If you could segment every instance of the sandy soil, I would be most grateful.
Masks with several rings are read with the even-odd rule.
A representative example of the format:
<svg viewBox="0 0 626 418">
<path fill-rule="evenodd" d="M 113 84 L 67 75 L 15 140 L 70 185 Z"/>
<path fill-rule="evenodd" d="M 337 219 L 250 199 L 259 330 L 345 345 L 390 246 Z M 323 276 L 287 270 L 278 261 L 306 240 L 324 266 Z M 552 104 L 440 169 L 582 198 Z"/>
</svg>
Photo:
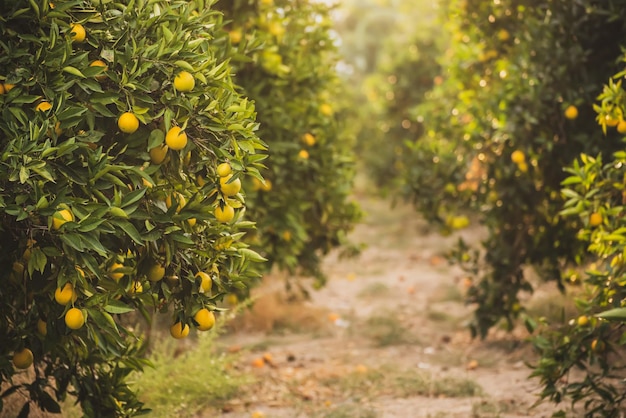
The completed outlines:
<svg viewBox="0 0 626 418">
<path fill-rule="evenodd" d="M 549 417 L 555 410 L 551 404 L 532 405 L 537 401 L 538 382 L 527 378 L 531 371 L 523 363 L 534 359 L 531 347 L 523 341 L 526 336 L 522 330 L 509 334 L 496 329 L 485 341 L 472 340 L 463 322 L 471 315 L 471 309 L 462 303 L 466 284 L 462 271 L 448 264 L 442 256 L 457 240 L 459 234 L 469 241 L 479 241 L 483 232 L 476 226 L 444 238 L 426 225 L 410 207 L 401 206 L 391 209 L 386 201 L 364 198 L 360 201 L 367 215 L 351 236 L 351 240 L 367 245 L 361 255 L 352 259 L 341 259 L 336 253 L 328 257 L 324 267 L 329 277 L 327 287 L 311 293 L 311 300 L 289 301 L 283 290 L 284 276 L 274 275 L 256 290 L 257 301 L 253 309 L 234 322 L 233 331 L 219 341 L 227 350 L 241 352 L 242 360 L 238 367 L 256 376 L 257 382 L 226 405 L 220 416 L 233 418 L 248 417 L 368 417 Z"/>
</svg>

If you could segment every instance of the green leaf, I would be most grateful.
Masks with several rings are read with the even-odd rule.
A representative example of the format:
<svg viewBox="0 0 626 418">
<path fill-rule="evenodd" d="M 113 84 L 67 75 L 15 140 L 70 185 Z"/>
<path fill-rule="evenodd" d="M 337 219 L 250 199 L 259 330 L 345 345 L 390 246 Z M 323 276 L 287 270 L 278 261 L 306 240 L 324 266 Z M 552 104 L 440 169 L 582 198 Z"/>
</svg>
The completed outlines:
<svg viewBox="0 0 626 418">
<path fill-rule="evenodd" d="M 263 257 L 255 251 L 252 250 L 247 248 L 242 248 L 237 251 L 242 255 L 242 256 L 248 260 L 255 262 L 263 262 L 267 261 L 267 259 Z"/>
<path fill-rule="evenodd" d="M 63 71 L 68 73 L 82 78 L 86 78 L 86 76 L 78 69 L 74 67 L 70 66 L 67 66 L 63 68 Z"/>
<path fill-rule="evenodd" d="M 600 313 L 596 315 L 599 318 L 601 318 L 609 320 L 621 321 L 625 322 L 626 320 L 626 308 L 616 308 Z"/>
<path fill-rule="evenodd" d="M 121 314 L 131 312 L 135 310 L 135 308 L 128 305 L 122 302 L 114 300 L 112 300 L 108 302 L 108 303 L 104 308 L 106 311 L 112 314 Z"/>
</svg>

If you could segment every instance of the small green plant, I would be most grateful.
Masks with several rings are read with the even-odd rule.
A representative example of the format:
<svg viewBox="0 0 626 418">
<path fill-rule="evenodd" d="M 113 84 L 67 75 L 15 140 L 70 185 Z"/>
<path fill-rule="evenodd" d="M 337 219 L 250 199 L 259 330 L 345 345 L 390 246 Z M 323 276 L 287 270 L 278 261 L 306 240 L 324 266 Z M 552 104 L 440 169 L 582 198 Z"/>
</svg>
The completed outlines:
<svg viewBox="0 0 626 418">
<path fill-rule="evenodd" d="M 180 417 L 194 417 L 199 412 L 209 408 L 217 410 L 226 401 L 237 395 L 241 387 L 253 383 L 253 378 L 239 371 L 233 366 L 238 357 L 217 352 L 215 348 L 215 332 L 201 335 L 196 346 L 176 355 L 180 346 L 170 339 L 162 340 L 157 343 L 149 357 L 154 366 L 134 375 L 132 379 L 132 385 L 147 408 L 152 409 L 151 416 L 167 418 L 175 416 Z"/>
<path fill-rule="evenodd" d="M 359 327 L 360 332 L 365 336 L 373 340 L 376 345 L 382 347 L 386 346 L 412 343 L 416 343 L 416 338 L 410 335 L 410 332 L 394 312 L 389 311 L 376 314 L 367 319 L 363 327 Z"/>
</svg>

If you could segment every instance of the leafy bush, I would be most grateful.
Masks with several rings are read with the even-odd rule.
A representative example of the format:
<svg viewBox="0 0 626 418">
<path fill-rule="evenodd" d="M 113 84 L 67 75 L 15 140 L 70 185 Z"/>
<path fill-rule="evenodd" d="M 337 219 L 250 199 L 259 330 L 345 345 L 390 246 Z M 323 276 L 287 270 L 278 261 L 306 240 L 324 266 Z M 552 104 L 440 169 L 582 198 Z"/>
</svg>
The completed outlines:
<svg viewBox="0 0 626 418">
<path fill-rule="evenodd" d="M 0 374 L 4 383 L 34 360 L 35 380 L 9 388 L 0 399 L 21 387 L 30 397 L 19 416 L 28 416 L 31 403 L 51 412 L 59 412 L 58 402 L 70 392 L 78 399 L 86 416 L 130 416 L 144 411 L 125 381 L 130 372 L 144 368 L 143 339 L 118 321 L 127 312 L 138 311 L 148 317 L 153 310 L 172 312 L 173 334 L 180 338 L 201 319 L 195 315 L 202 307 L 212 311 L 224 294 L 243 287 L 256 274 L 251 263 L 263 260 L 240 239 L 253 225 L 243 219 L 245 200 L 237 185 L 244 174 L 257 175 L 265 146 L 256 136 L 255 110 L 251 102 L 237 93 L 231 79 L 230 52 L 222 35 L 222 16 L 205 0 L 131 1 L 74 1 L 36 2 L 22 0 L 0 3 L 1 67 L 0 124 L 0 222 L 2 237 L 0 302 Z M 225 181 L 216 171 L 217 165 L 229 161 L 234 175 Z"/>
<path fill-rule="evenodd" d="M 246 187 L 248 212 L 257 222 L 257 231 L 249 243 L 269 260 L 268 267 L 273 265 L 316 277 L 318 285 L 323 283 L 324 276 L 319 267 L 320 256 L 335 247 L 346 243 L 345 236 L 359 217 L 359 209 L 349 198 L 354 172 L 351 131 L 343 122 L 347 114 L 340 101 L 342 87 L 336 71 L 336 48 L 331 36 L 328 6 L 310 1 L 240 1 L 220 4 L 229 22 L 229 34 L 235 50 L 235 80 L 255 103 L 260 124 L 258 134 L 270 147 L 267 171 L 263 171 L 265 182 L 252 179 Z"/>
</svg>

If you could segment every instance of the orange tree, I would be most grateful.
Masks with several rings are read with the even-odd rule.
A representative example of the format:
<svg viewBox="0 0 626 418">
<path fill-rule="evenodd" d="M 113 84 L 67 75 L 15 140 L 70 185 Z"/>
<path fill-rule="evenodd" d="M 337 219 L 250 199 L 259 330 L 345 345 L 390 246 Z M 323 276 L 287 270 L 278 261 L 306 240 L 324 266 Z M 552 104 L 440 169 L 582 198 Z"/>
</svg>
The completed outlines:
<svg viewBox="0 0 626 418">
<path fill-rule="evenodd" d="M 584 403 L 588 416 L 622 416 L 626 408 L 626 395 L 621 386 L 626 374 L 625 366 L 617 359 L 623 354 L 626 337 L 623 324 L 626 320 L 626 265 L 624 261 L 626 246 L 626 222 L 624 216 L 624 206 L 626 202 L 626 188 L 624 168 L 626 161 L 626 153 L 623 149 L 626 131 L 626 94 L 621 85 L 625 72 L 620 72 L 613 77 L 605 87 L 595 107 L 598 113 L 597 120 L 604 130 L 617 130 L 619 137 L 612 136 L 601 140 L 610 141 L 622 149 L 609 156 L 598 155 L 594 157 L 584 154 L 565 170 L 569 175 L 563 182 L 562 193 L 566 199 L 561 215 L 578 219 L 580 227 L 577 236 L 597 259 L 589 267 L 583 279 L 584 291 L 579 294 L 575 302 L 581 313 L 577 318 L 571 318 L 567 323 L 531 322 L 531 326 L 537 329 L 537 335 L 532 339 L 541 356 L 532 374 L 541 378 L 543 386 L 541 396 L 557 402 L 568 398 L 575 402 Z M 615 127 L 607 127 L 607 116 L 619 122 Z"/>
<path fill-rule="evenodd" d="M 263 171 L 265 182 L 254 179 L 247 185 L 247 211 L 257 222 L 257 230 L 250 243 L 269 260 L 268 267 L 272 265 L 316 277 L 318 286 L 325 279 L 319 267 L 320 255 L 345 242 L 345 235 L 352 227 L 359 213 L 355 204 L 349 201 L 354 170 L 351 135 L 343 122 L 347 112 L 341 105 L 342 90 L 336 70 L 336 51 L 331 34 L 328 6 L 310 1 L 263 1 L 239 0 L 219 4 L 230 22 L 228 28 L 235 56 L 235 82 L 242 87 L 244 94 L 254 100 L 260 125 L 258 134 L 270 147 L 267 170 Z"/>
<path fill-rule="evenodd" d="M 131 416 L 144 409 L 125 382 L 129 373 L 145 366 L 142 337 L 120 324 L 119 318 L 128 312 L 140 312 L 148 318 L 151 311 L 171 312 L 171 336 L 184 338 L 194 326 L 201 330 L 211 328 L 216 304 L 226 292 L 245 287 L 261 257 L 240 240 L 253 223 L 244 219 L 245 203 L 240 184 L 244 174 L 256 175 L 265 145 L 256 137 L 255 109 L 251 102 L 237 93 L 232 83 L 229 50 L 222 35 L 222 16 L 205 0 L 107 1 L 18 1 L 1 3 L 0 106 L 0 226 L 2 230 L 0 288 L 0 375 L 7 390 L 0 395 L 0 401 L 17 389 L 27 394 L 20 416 L 28 416 L 31 404 L 51 412 L 59 412 L 59 403 L 68 393 L 75 396 L 86 416 Z M 12 378 L 22 369 L 35 370 L 16 381 Z"/>
<path fill-rule="evenodd" d="M 575 219 L 564 218 L 558 215 L 563 203 L 559 185 L 566 175 L 562 168 L 572 162 L 581 152 L 608 153 L 615 148 L 615 131 L 609 131 L 606 138 L 597 128 L 591 103 L 606 79 L 615 71 L 620 42 L 625 32 L 622 2 L 614 2 L 603 7 L 596 2 L 542 1 L 522 1 L 504 0 L 496 2 L 452 0 L 443 7 L 444 22 L 452 37 L 449 47 L 441 58 L 443 82 L 428 94 L 428 101 L 416 111 L 416 116 L 425 119 L 426 135 L 408 146 L 406 162 L 406 195 L 431 219 L 443 222 L 468 206 L 477 211 L 489 234 L 481 250 L 470 248 L 462 242 L 455 253 L 457 260 L 475 280 L 468 293 L 468 301 L 476 306 L 472 329 L 475 335 L 485 336 L 490 328 L 504 318 L 510 328 L 520 311 L 519 294 L 533 290 L 522 269 L 526 265 L 534 265 L 544 278 L 562 283 L 561 267 L 584 253 L 584 245 L 575 239 L 579 224 Z M 605 123 L 615 124 L 611 116 Z"/>
</svg>

